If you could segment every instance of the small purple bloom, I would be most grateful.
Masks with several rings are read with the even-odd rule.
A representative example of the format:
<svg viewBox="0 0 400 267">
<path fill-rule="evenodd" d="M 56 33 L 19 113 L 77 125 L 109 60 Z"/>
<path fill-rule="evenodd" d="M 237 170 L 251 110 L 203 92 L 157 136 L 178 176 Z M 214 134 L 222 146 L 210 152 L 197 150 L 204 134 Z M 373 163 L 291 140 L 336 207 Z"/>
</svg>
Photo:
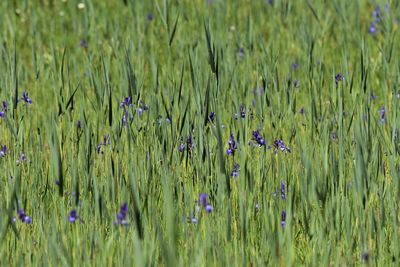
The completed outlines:
<svg viewBox="0 0 400 267">
<path fill-rule="evenodd" d="M 6 145 L 1 145 L 0 156 L 0 157 L 4 157 L 7 151 L 7 149 Z"/>
<path fill-rule="evenodd" d="M 150 11 L 148 14 L 147 12 L 146 18 L 148 21 L 152 21 L 153 19 L 153 15 Z"/>
<path fill-rule="evenodd" d="M 77 128 L 80 129 L 82 128 L 81 122 L 79 119 L 77 122 Z"/>
<path fill-rule="evenodd" d="M 3 101 L 3 111 L 7 112 L 8 110 L 8 105 L 7 101 Z"/>
<path fill-rule="evenodd" d="M 185 142 L 184 144 L 182 144 L 179 148 L 179 152 L 183 152 L 183 151 L 186 146 Z"/>
<path fill-rule="evenodd" d="M 8 103 L 5 101 L 3 101 L 3 108 L 0 112 L 0 117 L 5 117 L 6 114 L 8 110 Z"/>
<path fill-rule="evenodd" d="M 214 122 L 216 115 L 216 113 L 214 112 L 210 112 L 208 116 L 208 120 L 211 122 Z"/>
<path fill-rule="evenodd" d="M 295 62 L 296 63 L 292 63 L 291 67 L 294 69 L 298 69 L 300 65 L 299 64 Z"/>
<path fill-rule="evenodd" d="M 282 211 L 281 216 L 281 225 L 283 229 L 285 228 L 286 224 L 286 211 L 284 211 L 286 210 Z"/>
<path fill-rule="evenodd" d="M 246 113 L 245 110 L 244 104 L 243 103 L 240 107 L 240 112 L 241 118 L 245 118 Z"/>
<path fill-rule="evenodd" d="M 270 148 L 274 148 L 274 153 L 276 154 L 278 150 L 281 150 L 283 152 L 291 152 L 290 148 L 286 146 L 285 145 L 283 141 L 284 140 L 275 140 L 273 144 L 267 147 L 270 149 Z"/>
<path fill-rule="evenodd" d="M 86 48 L 88 47 L 88 44 L 86 39 L 82 38 L 81 37 L 79 44 L 81 47 Z"/>
<path fill-rule="evenodd" d="M 281 198 L 284 200 L 286 200 L 286 196 L 285 187 L 284 181 L 281 181 Z"/>
<path fill-rule="evenodd" d="M 74 222 L 79 218 L 77 214 L 77 210 L 76 209 L 72 209 L 74 210 L 70 211 L 69 216 L 69 222 L 72 223 Z"/>
<path fill-rule="evenodd" d="M 187 138 L 186 143 L 183 143 L 179 148 L 179 152 L 183 152 L 186 146 L 187 151 L 190 152 L 191 152 L 191 151 L 193 147 L 193 142 L 192 137 L 190 134 Z"/>
<path fill-rule="evenodd" d="M 205 209 L 207 213 L 211 213 L 213 210 L 213 206 L 209 204 L 207 204 L 205 208 Z"/>
<path fill-rule="evenodd" d="M 252 131 L 253 139 L 253 140 L 257 142 L 259 146 L 264 146 L 266 143 L 264 139 L 262 137 L 259 132 L 259 130 L 255 131 Z"/>
<path fill-rule="evenodd" d="M 117 214 L 117 221 L 114 221 L 114 225 L 115 224 L 127 225 L 126 217 L 128 212 L 128 204 L 126 202 L 121 205 L 120 210 Z"/>
<path fill-rule="evenodd" d="M 373 91 L 372 93 L 371 91 L 370 95 L 370 99 L 371 101 L 377 98 L 376 97 L 376 96 Z"/>
<path fill-rule="evenodd" d="M 385 115 L 386 111 L 384 106 L 382 106 L 381 109 L 380 113 L 381 111 L 381 120 L 383 124 L 385 121 Z"/>
<path fill-rule="evenodd" d="M 241 57 L 243 57 L 245 55 L 245 51 L 243 47 L 240 47 L 238 51 L 238 55 Z"/>
<path fill-rule="evenodd" d="M 369 32 L 372 34 L 376 33 L 376 23 L 375 22 L 371 22 L 369 29 Z"/>
<path fill-rule="evenodd" d="M 25 213 L 22 209 L 19 208 L 17 214 L 18 212 L 18 217 L 21 221 L 26 223 L 29 224 L 31 223 L 31 217 L 26 214 Z"/>
<path fill-rule="evenodd" d="M 344 77 L 342 73 L 337 73 L 335 76 L 335 82 L 337 83 L 344 80 Z"/>
<path fill-rule="evenodd" d="M 237 145 L 233 134 L 232 132 L 230 135 L 230 137 L 228 141 L 228 148 L 226 152 L 229 155 L 234 155 L 236 148 L 237 150 Z"/>
<path fill-rule="evenodd" d="M 29 92 L 24 91 L 22 95 L 22 98 L 19 99 L 18 102 L 23 101 L 24 101 L 29 104 L 32 104 L 32 100 L 29 98 L 28 93 Z"/>
<path fill-rule="evenodd" d="M 132 97 L 130 96 L 125 97 L 122 101 L 121 100 L 119 107 L 120 105 L 120 108 L 128 107 L 132 105 Z"/>
<path fill-rule="evenodd" d="M 232 177 L 237 177 L 238 175 L 239 169 L 239 165 L 238 163 L 234 163 L 234 166 L 232 171 L 231 174 Z"/>
<path fill-rule="evenodd" d="M 369 260 L 369 255 L 368 251 L 364 251 L 361 255 L 361 257 L 364 262 L 368 262 Z"/>
<path fill-rule="evenodd" d="M 301 113 L 299 114 L 304 114 L 305 112 L 305 111 L 304 107 L 302 107 L 299 112 Z"/>
<path fill-rule="evenodd" d="M 199 202 L 198 200 L 199 205 L 204 206 L 202 207 L 206 207 L 208 204 L 208 194 L 202 193 L 200 194 L 199 195 Z"/>
</svg>

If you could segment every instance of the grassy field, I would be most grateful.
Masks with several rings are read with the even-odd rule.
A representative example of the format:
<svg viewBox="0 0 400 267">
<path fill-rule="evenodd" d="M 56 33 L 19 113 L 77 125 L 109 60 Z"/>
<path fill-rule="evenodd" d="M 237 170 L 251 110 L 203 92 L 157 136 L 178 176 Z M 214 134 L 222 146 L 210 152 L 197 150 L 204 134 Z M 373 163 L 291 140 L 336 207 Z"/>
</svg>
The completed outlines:
<svg viewBox="0 0 400 267">
<path fill-rule="evenodd" d="M 216 0 L 81 0 L 4 0 L 0 5 L 0 266 L 345 266 L 350 265 L 399 266 L 400 260 L 400 44 L 399 40 L 400 2 L 396 1 Z"/>
</svg>

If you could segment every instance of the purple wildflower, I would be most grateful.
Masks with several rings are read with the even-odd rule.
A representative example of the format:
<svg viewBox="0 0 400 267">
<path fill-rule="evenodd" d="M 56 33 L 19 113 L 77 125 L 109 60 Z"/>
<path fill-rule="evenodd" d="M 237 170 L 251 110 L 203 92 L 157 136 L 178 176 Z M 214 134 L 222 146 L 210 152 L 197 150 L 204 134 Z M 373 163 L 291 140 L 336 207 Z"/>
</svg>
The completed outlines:
<svg viewBox="0 0 400 267">
<path fill-rule="evenodd" d="M 80 46 L 84 48 L 87 48 L 88 47 L 88 43 L 86 39 L 82 38 L 81 38 L 79 43 L 79 47 Z"/>
<path fill-rule="evenodd" d="M 79 219 L 78 214 L 77 216 L 77 211 L 76 209 L 72 209 L 74 210 L 70 211 L 69 216 L 69 222 L 72 223 Z"/>
<path fill-rule="evenodd" d="M 119 107 L 121 108 L 128 107 L 132 105 L 132 97 L 130 96 L 128 96 L 124 98 L 120 103 Z"/>
<path fill-rule="evenodd" d="M 29 98 L 28 93 L 29 92 L 24 91 L 22 95 L 22 98 L 19 99 L 18 102 L 23 101 L 24 101 L 29 104 L 32 104 L 32 100 Z"/>
<path fill-rule="evenodd" d="M 371 91 L 370 95 L 370 99 L 371 101 L 377 98 L 376 97 L 376 96 L 373 91 L 372 93 Z"/>
<path fill-rule="evenodd" d="M 299 114 L 304 114 L 305 112 L 305 111 L 304 107 L 302 107 L 299 112 L 301 113 Z"/>
<path fill-rule="evenodd" d="M 208 194 L 202 193 L 200 194 L 199 195 L 199 199 L 198 204 L 204 207 L 206 207 L 208 203 Z"/>
<path fill-rule="evenodd" d="M 231 133 L 230 136 L 228 143 L 228 148 L 226 152 L 229 155 L 234 155 L 235 151 L 237 148 L 237 146 L 233 133 Z"/>
<path fill-rule="evenodd" d="M 361 255 L 361 257 L 364 262 L 368 262 L 369 260 L 369 252 L 368 251 L 364 251 Z"/>
<path fill-rule="evenodd" d="M 210 112 L 208 115 L 208 119 L 210 122 L 214 122 L 216 115 L 216 113 L 214 112 Z"/>
<path fill-rule="evenodd" d="M 18 217 L 21 221 L 26 223 L 29 224 L 31 223 L 31 217 L 26 214 L 25 214 L 23 210 L 19 208 L 18 211 Z"/>
<path fill-rule="evenodd" d="M 253 139 L 253 140 L 257 142 L 259 146 L 264 146 L 266 143 L 264 139 L 262 137 L 259 132 L 259 130 L 255 131 L 252 131 Z"/>
<path fill-rule="evenodd" d="M 192 152 L 191 151 L 193 147 L 193 142 L 192 137 L 190 134 L 187 138 L 186 143 L 183 143 L 179 148 L 179 152 L 183 152 L 185 148 L 186 148 L 188 152 Z"/>
<path fill-rule="evenodd" d="M 344 80 L 344 77 L 342 73 L 337 73 L 335 76 L 335 82 L 337 83 Z"/>
<path fill-rule="evenodd" d="M 150 11 L 148 14 L 147 12 L 146 18 L 148 21 L 152 21 L 153 19 L 153 15 Z"/>
<path fill-rule="evenodd" d="M 205 208 L 205 209 L 207 213 L 211 213 L 213 210 L 213 206 L 209 204 L 207 204 Z"/>
<path fill-rule="evenodd" d="M 101 151 L 101 146 L 105 146 L 109 144 L 109 142 L 110 136 L 108 135 L 104 135 L 103 138 L 103 142 L 98 145 L 96 149 L 98 154 L 99 154 L 103 151 Z"/>
<path fill-rule="evenodd" d="M 286 224 L 286 212 L 284 209 L 281 214 L 281 225 L 283 229 L 285 228 Z"/>
<path fill-rule="evenodd" d="M 385 121 L 385 115 L 386 111 L 384 106 L 382 106 L 381 109 L 380 113 L 381 111 L 381 120 L 383 124 Z"/>
<path fill-rule="evenodd" d="M 243 103 L 240 107 L 240 112 L 241 118 L 245 118 L 246 113 L 245 110 L 244 104 Z"/>
<path fill-rule="evenodd" d="M 7 146 L 5 145 L 1 145 L 0 156 L 0 157 L 4 157 L 7 151 Z"/>
<path fill-rule="evenodd" d="M 298 69 L 300 65 L 301 64 L 294 62 L 294 64 L 293 62 L 291 66 L 292 68 L 293 69 Z"/>
<path fill-rule="evenodd" d="M 238 51 L 238 53 L 239 57 L 243 57 L 245 55 L 245 51 L 243 47 L 240 47 Z"/>
<path fill-rule="evenodd" d="M 114 221 L 114 225 L 115 224 L 127 225 L 126 217 L 128 212 L 128 204 L 126 202 L 121 205 L 120 210 L 117 214 L 117 221 Z"/>
<path fill-rule="evenodd" d="M 239 165 L 238 163 L 234 163 L 234 166 L 232 171 L 231 174 L 232 177 L 237 177 L 238 175 L 239 169 Z"/>
<path fill-rule="evenodd" d="M 0 112 L 0 117 L 5 117 L 6 114 L 8 110 L 8 103 L 5 101 L 3 101 L 3 108 Z"/>
<path fill-rule="evenodd" d="M 281 150 L 283 152 L 287 152 L 285 151 L 291 152 L 290 148 L 286 146 L 285 145 L 283 141 L 284 140 L 275 140 L 273 144 L 267 147 L 270 148 L 268 149 L 274 148 L 274 153 L 276 154 L 278 150 Z"/>
<path fill-rule="evenodd" d="M 78 120 L 77 123 L 77 128 L 80 129 L 82 128 L 82 124 L 80 120 Z"/>
<path fill-rule="evenodd" d="M 281 197 L 283 200 L 287 200 L 286 199 L 285 184 L 284 181 L 281 181 Z"/>
</svg>

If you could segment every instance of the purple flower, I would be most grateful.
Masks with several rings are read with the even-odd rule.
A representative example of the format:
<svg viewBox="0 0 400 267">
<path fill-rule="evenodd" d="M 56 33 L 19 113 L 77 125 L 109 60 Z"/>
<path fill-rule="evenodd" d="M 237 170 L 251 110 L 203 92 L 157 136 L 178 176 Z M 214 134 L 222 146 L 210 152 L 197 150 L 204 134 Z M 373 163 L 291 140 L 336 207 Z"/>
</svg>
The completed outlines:
<svg viewBox="0 0 400 267">
<path fill-rule="evenodd" d="M 282 141 L 284 140 L 275 140 L 273 144 L 269 146 L 268 145 L 268 149 L 274 148 L 274 154 L 276 154 L 278 150 L 282 151 L 283 152 L 291 152 L 290 148 L 285 146 L 284 142 Z"/>
<path fill-rule="evenodd" d="M 371 101 L 377 98 L 376 97 L 376 96 L 373 91 L 372 93 L 371 91 L 370 95 L 370 99 Z"/>
<path fill-rule="evenodd" d="M 233 132 L 232 134 L 231 132 L 230 137 L 228 141 L 228 148 L 226 152 L 229 155 L 234 155 L 236 148 L 237 150 L 237 145 L 235 140 L 234 137 Z"/>
<path fill-rule="evenodd" d="M 193 142 L 192 137 L 190 134 L 187 138 L 186 143 L 183 143 L 179 148 L 179 152 L 183 152 L 186 146 L 187 151 L 190 152 L 191 152 L 191 151 L 193 147 Z"/>
<path fill-rule="evenodd" d="M 119 107 L 121 108 L 128 107 L 132 105 L 132 97 L 130 96 L 128 96 L 124 98 L 120 103 Z"/>
<path fill-rule="evenodd" d="M 98 154 L 102 153 L 101 152 L 101 146 L 105 146 L 109 144 L 109 142 L 110 136 L 108 135 L 104 135 L 103 138 L 103 142 L 98 145 L 96 149 Z"/>
<path fill-rule="evenodd" d="M 381 109 L 380 113 L 381 111 L 381 120 L 383 124 L 385 121 L 385 115 L 386 111 L 384 106 L 382 106 Z"/>
<path fill-rule="evenodd" d="M 0 112 L 0 117 L 5 117 L 6 114 L 8 110 L 8 103 L 5 101 L 3 101 L 3 108 Z"/>
<path fill-rule="evenodd" d="M 79 219 L 78 214 L 77 216 L 77 211 L 76 209 L 72 209 L 74 210 L 70 211 L 69 216 L 69 222 L 72 223 Z"/>
<path fill-rule="evenodd" d="M 179 148 L 179 152 L 183 152 L 183 151 L 186 146 L 185 142 L 184 144 L 182 144 Z"/>
<path fill-rule="evenodd" d="M 266 143 L 264 139 L 262 137 L 259 132 L 259 130 L 255 131 L 252 131 L 253 139 L 253 140 L 257 142 L 259 146 L 264 146 Z"/>
<path fill-rule="evenodd" d="M 246 113 L 245 112 L 245 108 L 243 103 L 240 107 L 240 112 L 241 118 L 245 118 Z"/>
<path fill-rule="evenodd" d="M 208 120 L 211 122 L 214 122 L 216 115 L 216 113 L 214 112 L 210 112 L 208 116 Z"/>
<path fill-rule="evenodd" d="M 146 18 L 148 21 L 152 21 L 153 19 L 153 15 L 150 11 L 148 14 L 147 12 Z"/>
<path fill-rule="evenodd" d="M 23 210 L 19 208 L 18 211 L 18 217 L 21 221 L 26 223 L 29 224 L 31 223 L 31 217 L 26 214 L 25 214 Z"/>
<path fill-rule="evenodd" d="M 299 82 L 296 78 L 293 82 L 293 86 L 296 88 L 300 87 L 299 86 Z"/>
<path fill-rule="evenodd" d="M 3 101 L 3 111 L 7 112 L 8 110 L 8 105 L 7 101 Z"/>
<path fill-rule="evenodd" d="M 79 119 L 77 122 L 77 128 L 80 129 L 82 128 L 81 122 Z"/>
<path fill-rule="evenodd" d="M 344 80 L 344 77 L 342 73 L 337 73 L 335 76 L 335 82 L 337 83 Z"/>
<path fill-rule="evenodd" d="M 79 44 L 81 47 L 86 48 L 88 47 L 88 44 L 86 39 L 82 38 L 81 37 Z"/>
<path fill-rule="evenodd" d="M 376 32 L 376 23 L 375 22 L 371 22 L 369 29 L 369 31 L 372 35 L 373 34 Z"/>
<path fill-rule="evenodd" d="M 304 114 L 305 112 L 305 111 L 304 107 L 302 107 L 299 112 L 301 113 L 299 114 Z"/>
<path fill-rule="evenodd" d="M 232 177 L 237 177 L 238 175 L 239 169 L 239 165 L 238 163 L 234 163 L 234 166 L 232 171 L 231 174 Z"/>
<path fill-rule="evenodd" d="M 128 206 L 127 202 L 125 202 L 121 205 L 120 210 L 117 214 L 117 221 L 114 221 L 114 225 L 115 224 L 127 225 L 126 217 L 128 212 Z"/>
<path fill-rule="evenodd" d="M 364 262 L 368 262 L 369 260 L 369 252 L 368 251 L 364 251 L 361 255 L 361 257 Z"/>
<path fill-rule="evenodd" d="M 285 228 L 286 224 L 286 212 L 284 209 L 281 214 L 281 225 L 283 229 Z"/>
<path fill-rule="evenodd" d="M 281 181 L 281 198 L 284 200 L 286 200 L 286 196 L 285 187 L 284 181 Z"/>
<path fill-rule="evenodd" d="M 32 100 L 28 97 L 28 94 L 25 90 L 22 95 L 22 98 L 19 99 L 18 102 L 23 101 L 24 101 L 29 104 L 32 104 Z"/>
<path fill-rule="evenodd" d="M 208 194 L 202 193 L 200 194 L 199 195 L 199 199 L 198 204 L 204 207 L 206 207 L 208 204 Z"/>
<path fill-rule="evenodd" d="M 0 157 L 4 157 L 7 151 L 7 149 L 6 145 L 1 145 L 0 156 Z"/>
<path fill-rule="evenodd" d="M 240 47 L 238 51 L 238 53 L 239 57 L 243 57 L 245 55 L 245 51 L 243 47 Z"/>
<path fill-rule="evenodd" d="M 293 63 L 292 63 L 291 67 L 294 69 L 298 69 L 300 65 L 298 64 L 300 63 L 295 63 L 297 62 Z"/>
<path fill-rule="evenodd" d="M 209 204 L 207 204 L 205 208 L 205 209 L 207 213 L 211 213 L 213 210 L 213 206 Z"/>
</svg>

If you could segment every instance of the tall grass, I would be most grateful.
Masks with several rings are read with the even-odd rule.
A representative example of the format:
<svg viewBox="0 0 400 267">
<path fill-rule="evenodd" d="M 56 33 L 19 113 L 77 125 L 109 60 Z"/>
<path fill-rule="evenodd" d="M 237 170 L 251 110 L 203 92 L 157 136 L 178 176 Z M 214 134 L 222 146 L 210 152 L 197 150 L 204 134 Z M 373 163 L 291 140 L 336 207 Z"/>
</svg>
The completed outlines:
<svg viewBox="0 0 400 267">
<path fill-rule="evenodd" d="M 145 1 L 123 0 L 101 1 L 1 1 L 0 6 L 0 100 L 7 102 L 0 119 L 0 170 L 0 266 L 59 266 L 290 266 L 397 265 L 400 260 L 399 246 L 400 148 L 400 69 L 398 37 L 400 5 L 395 1 L 294 1 L 286 0 L 218 1 Z M 226 153 L 231 132 L 238 148 L 230 155 Z M 254 138 L 253 132 L 258 130 L 266 145 Z M 128 211 L 125 217 L 121 206 L 128 203 Z M 208 195 L 204 204 L 199 198 L 203 193 Z M 231 175 L 237 162 L 238 176 Z"/>
</svg>

